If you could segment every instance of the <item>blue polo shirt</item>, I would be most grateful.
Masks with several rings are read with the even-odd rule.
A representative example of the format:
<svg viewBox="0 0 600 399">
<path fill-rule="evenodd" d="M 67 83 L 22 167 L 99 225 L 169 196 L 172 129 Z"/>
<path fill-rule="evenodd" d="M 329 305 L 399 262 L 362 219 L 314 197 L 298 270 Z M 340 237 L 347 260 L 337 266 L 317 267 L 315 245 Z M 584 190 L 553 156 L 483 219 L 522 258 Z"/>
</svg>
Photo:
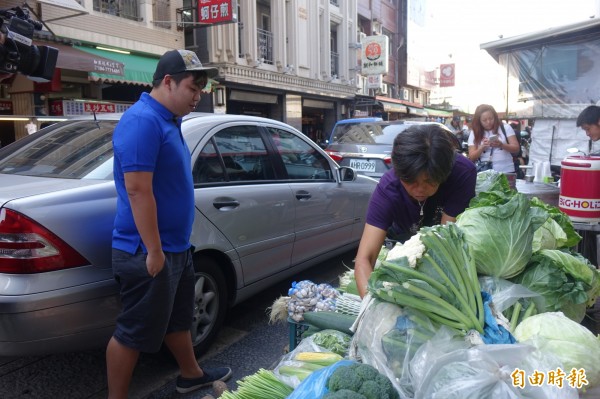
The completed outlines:
<svg viewBox="0 0 600 399">
<path fill-rule="evenodd" d="M 190 247 L 189 239 L 191 234 L 194 217 L 194 193 L 191 169 L 191 155 L 181 133 L 181 120 L 147 93 L 143 93 L 139 100 L 126 111 L 115 128 L 113 137 L 114 159 L 114 179 L 117 192 L 117 211 L 114 223 L 112 247 L 133 254 L 141 247 L 143 251 L 147 252 L 135 225 L 129 200 L 124 184 L 124 172 L 153 172 L 153 192 L 156 200 L 158 224 L 163 251 L 170 252 L 183 252 Z"/>
</svg>

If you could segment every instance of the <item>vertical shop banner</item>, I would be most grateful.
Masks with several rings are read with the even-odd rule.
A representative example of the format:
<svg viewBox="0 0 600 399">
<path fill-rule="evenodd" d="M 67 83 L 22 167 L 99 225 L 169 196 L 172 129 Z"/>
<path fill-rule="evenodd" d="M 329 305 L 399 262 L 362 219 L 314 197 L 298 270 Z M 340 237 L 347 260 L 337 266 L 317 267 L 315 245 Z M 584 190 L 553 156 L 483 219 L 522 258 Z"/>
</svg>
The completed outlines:
<svg viewBox="0 0 600 399">
<path fill-rule="evenodd" d="M 198 0 L 197 6 L 198 10 L 198 23 L 211 25 L 237 22 L 237 1 L 233 0 Z"/>
<path fill-rule="evenodd" d="M 388 37 L 384 35 L 377 35 L 375 36 L 367 36 L 361 40 L 362 45 L 361 56 L 361 71 L 362 75 L 371 75 L 388 74 L 388 56 L 389 41 Z"/>
<path fill-rule="evenodd" d="M 455 84 L 455 64 L 440 64 L 440 82 L 439 87 L 453 87 Z"/>
</svg>

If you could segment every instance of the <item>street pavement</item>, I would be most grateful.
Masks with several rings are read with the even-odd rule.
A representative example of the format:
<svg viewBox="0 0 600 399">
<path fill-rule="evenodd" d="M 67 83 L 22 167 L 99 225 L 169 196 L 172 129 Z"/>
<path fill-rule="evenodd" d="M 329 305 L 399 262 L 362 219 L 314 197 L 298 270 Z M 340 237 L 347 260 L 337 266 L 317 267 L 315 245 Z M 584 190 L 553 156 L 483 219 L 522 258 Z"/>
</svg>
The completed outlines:
<svg viewBox="0 0 600 399">
<path fill-rule="evenodd" d="M 268 309 L 279 296 L 287 294 L 293 280 L 289 280 L 281 283 L 253 298 L 233 308 L 217 341 L 208 353 L 200 358 L 200 366 L 211 367 L 230 366 L 233 370 L 233 375 L 227 383 L 230 390 L 234 390 L 237 386 L 236 382 L 246 376 L 254 373 L 261 368 L 268 369 L 273 369 L 288 349 L 289 343 L 289 326 L 283 323 L 269 324 L 269 314 Z M 346 269 L 346 265 L 351 266 L 355 251 L 350 251 L 342 256 L 321 264 L 296 276 L 295 281 L 308 279 L 318 283 L 329 283 L 338 286 L 338 278 Z M 199 399 L 208 394 L 214 395 L 212 388 L 204 389 L 186 394 L 180 394 L 175 391 L 175 380 L 177 376 L 177 368 L 162 386 L 146 396 L 136 396 L 137 398 L 150 399 Z"/>
<path fill-rule="evenodd" d="M 337 285 L 337 278 L 345 269 L 344 263 L 351 266 L 355 251 L 350 252 L 322 263 L 291 278 L 283 281 L 231 309 L 220 334 L 208 352 L 200 358 L 200 364 L 207 367 L 230 366 L 233 370 L 233 376 L 227 383 L 232 391 L 236 386 L 235 381 L 255 372 L 260 368 L 272 368 L 284 353 L 288 340 L 288 326 L 284 324 L 269 325 L 267 308 L 282 295 L 286 295 L 293 280 L 311 279 L 316 282 L 330 282 Z M 105 399 L 107 395 L 105 354 L 105 344 L 97 349 L 79 352 L 33 357 L 0 357 L 0 399 Z M 209 389 L 187 394 L 175 393 L 175 380 L 179 372 L 176 364 L 162 355 L 142 354 L 135 369 L 130 389 L 129 399 L 147 399 L 176 398 L 181 399 L 200 398 L 213 391 Z"/>
</svg>

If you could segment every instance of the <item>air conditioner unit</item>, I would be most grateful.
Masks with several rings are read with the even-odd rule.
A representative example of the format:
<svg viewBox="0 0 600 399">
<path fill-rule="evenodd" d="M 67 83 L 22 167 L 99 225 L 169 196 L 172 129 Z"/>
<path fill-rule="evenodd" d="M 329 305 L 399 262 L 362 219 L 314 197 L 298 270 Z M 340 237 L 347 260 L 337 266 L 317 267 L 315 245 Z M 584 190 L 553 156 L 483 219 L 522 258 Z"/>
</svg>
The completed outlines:
<svg viewBox="0 0 600 399">
<path fill-rule="evenodd" d="M 409 90 L 407 89 L 402 89 L 401 92 L 401 96 L 403 100 L 409 100 Z"/>
<path fill-rule="evenodd" d="M 388 85 L 383 83 L 382 83 L 379 89 L 381 94 L 388 94 Z"/>
<path fill-rule="evenodd" d="M 361 43 L 366 39 L 367 36 L 368 35 L 362 32 L 358 32 L 358 42 Z"/>
</svg>

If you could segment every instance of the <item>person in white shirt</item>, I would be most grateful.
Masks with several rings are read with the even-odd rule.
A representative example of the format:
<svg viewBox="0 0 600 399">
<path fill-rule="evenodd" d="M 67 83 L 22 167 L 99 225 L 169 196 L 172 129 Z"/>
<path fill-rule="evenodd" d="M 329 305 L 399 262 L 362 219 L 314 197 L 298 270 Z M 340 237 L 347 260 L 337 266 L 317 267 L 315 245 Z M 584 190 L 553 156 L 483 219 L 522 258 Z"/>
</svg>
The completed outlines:
<svg viewBox="0 0 600 399">
<path fill-rule="evenodd" d="M 34 119 L 30 119 L 28 123 L 25 125 L 26 131 L 27 129 L 28 134 L 32 134 L 36 132 L 38 130 L 37 128 L 37 124 L 32 120 Z"/>
<path fill-rule="evenodd" d="M 487 162 L 491 162 L 491 169 L 504 173 L 515 173 L 515 166 L 513 160 L 512 153 L 517 153 L 520 146 L 513 130 L 509 125 L 501 122 L 496 111 L 491 105 L 482 104 L 477 107 L 472 120 L 472 131 L 469 137 L 468 142 L 469 149 L 468 156 L 473 162 L 477 163 L 477 161 Z"/>
</svg>

